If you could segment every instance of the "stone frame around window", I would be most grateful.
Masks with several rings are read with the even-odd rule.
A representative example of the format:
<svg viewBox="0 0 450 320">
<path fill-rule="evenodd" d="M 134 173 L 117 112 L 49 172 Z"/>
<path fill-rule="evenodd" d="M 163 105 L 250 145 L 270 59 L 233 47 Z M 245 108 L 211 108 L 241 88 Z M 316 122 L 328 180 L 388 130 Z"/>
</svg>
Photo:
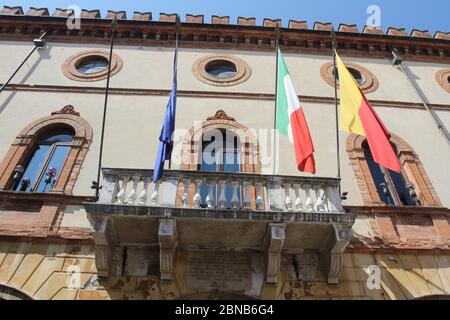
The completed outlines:
<svg viewBox="0 0 450 320">
<path fill-rule="evenodd" d="M 366 68 L 358 64 L 354 63 L 345 63 L 348 68 L 354 69 L 360 72 L 363 79 L 363 83 L 359 86 L 365 94 L 370 93 L 376 91 L 378 88 L 379 84 L 378 80 L 373 73 Z M 333 87 L 335 83 L 334 80 L 334 76 L 333 72 L 334 68 L 334 62 L 329 62 L 322 65 L 320 72 L 322 79 L 328 84 Z M 339 90 L 339 80 L 337 86 Z"/>
<path fill-rule="evenodd" d="M 54 112 L 49 116 L 39 119 L 33 122 L 23 129 L 12 144 L 6 155 L 0 163 L 0 191 L 8 190 L 12 182 L 13 171 L 18 164 L 23 165 L 29 155 L 32 151 L 39 133 L 45 130 L 49 130 L 60 127 L 70 127 L 75 133 L 70 150 L 60 174 L 53 189 L 48 193 L 55 193 L 71 195 L 73 191 L 74 185 L 80 171 L 93 137 L 93 132 L 91 127 L 87 121 L 80 117 L 80 113 L 76 112 L 73 106 L 69 105 L 58 111 Z"/>
<path fill-rule="evenodd" d="M 403 171 L 407 179 L 413 183 L 416 188 L 416 192 L 424 207 L 442 207 L 442 204 L 432 184 L 431 180 L 428 176 L 418 156 L 409 144 L 399 137 L 391 133 L 391 137 L 390 141 L 396 146 L 399 156 L 400 163 Z M 354 134 L 350 134 L 347 139 L 346 149 L 364 205 L 369 206 L 385 206 L 384 202 L 382 202 L 379 196 L 364 154 L 364 149 L 363 145 L 367 137 Z"/>
<path fill-rule="evenodd" d="M 99 50 L 89 50 L 75 54 L 70 57 L 63 63 L 62 67 L 62 71 L 65 76 L 70 79 L 75 81 L 84 82 L 89 82 L 100 81 L 106 79 L 108 74 L 108 68 L 100 72 L 90 74 L 86 74 L 82 73 L 77 70 L 77 66 L 81 63 L 87 60 L 99 58 L 109 60 L 109 54 L 107 51 Z M 111 76 L 115 75 L 122 69 L 123 65 L 123 61 L 117 53 L 113 53 L 112 57 L 111 68 Z"/>
<path fill-rule="evenodd" d="M 444 69 L 437 72 L 436 71 L 435 78 L 436 80 L 439 85 L 440 86 L 448 93 L 450 93 L 450 81 L 449 83 L 450 75 L 450 69 Z"/>
<path fill-rule="evenodd" d="M 199 125 L 194 127 L 190 128 L 184 137 L 181 153 L 181 161 L 180 170 L 197 171 L 200 160 L 200 151 L 202 147 L 202 140 L 203 134 L 212 129 L 222 129 L 232 131 L 241 141 L 242 173 L 248 173 L 261 174 L 261 163 L 259 146 L 257 138 L 252 131 L 242 124 L 237 122 L 235 118 L 228 116 L 226 112 L 222 110 L 218 110 L 214 115 L 209 117 Z M 256 210 L 255 197 L 256 191 L 254 187 L 250 187 L 251 200 L 251 208 Z M 181 201 L 184 191 L 180 183 L 177 194 L 177 206 L 181 206 Z M 189 187 L 189 199 L 193 199 L 195 191 L 195 185 L 192 183 Z"/>
<path fill-rule="evenodd" d="M 210 85 L 223 87 L 234 86 L 242 83 L 248 80 L 252 73 L 250 66 L 245 62 L 241 59 L 233 56 L 217 55 L 210 55 L 199 58 L 193 65 L 192 72 L 197 79 L 202 82 Z M 233 64 L 236 68 L 236 72 L 233 76 L 225 78 L 221 78 L 215 77 L 211 75 L 207 72 L 206 68 L 210 63 L 217 61 L 225 61 Z"/>
</svg>

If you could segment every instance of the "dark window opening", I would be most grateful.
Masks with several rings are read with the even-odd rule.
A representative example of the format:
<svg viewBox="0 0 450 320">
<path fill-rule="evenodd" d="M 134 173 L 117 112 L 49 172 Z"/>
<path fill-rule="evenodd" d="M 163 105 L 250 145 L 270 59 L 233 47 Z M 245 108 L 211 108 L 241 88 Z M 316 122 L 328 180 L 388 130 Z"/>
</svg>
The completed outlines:
<svg viewBox="0 0 450 320">
<path fill-rule="evenodd" d="M 363 145 L 365 157 L 378 193 L 380 198 L 385 204 L 395 206 L 416 206 L 421 204 L 417 199 L 413 199 L 412 194 L 414 191 L 412 184 L 407 181 L 402 173 L 398 173 L 382 167 L 375 162 L 366 141 Z M 395 146 L 393 147 L 397 154 Z"/>
<path fill-rule="evenodd" d="M 349 67 L 348 68 L 349 71 L 353 77 L 357 82 L 360 85 L 362 85 L 364 82 L 365 81 L 361 73 L 361 72 L 356 69 Z M 339 82 L 339 73 L 338 71 L 336 77 Z M 335 70 L 333 70 L 332 74 L 335 75 Z"/>
</svg>

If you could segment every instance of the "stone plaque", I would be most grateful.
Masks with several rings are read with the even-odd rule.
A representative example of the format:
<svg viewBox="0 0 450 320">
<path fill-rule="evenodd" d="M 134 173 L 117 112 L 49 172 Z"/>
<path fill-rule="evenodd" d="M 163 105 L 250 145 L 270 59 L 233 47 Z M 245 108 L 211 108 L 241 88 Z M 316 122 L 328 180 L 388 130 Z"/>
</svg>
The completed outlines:
<svg viewBox="0 0 450 320">
<path fill-rule="evenodd" d="M 157 275 L 158 273 L 159 254 L 159 250 L 152 249 L 146 248 L 137 248 L 129 247 L 127 250 L 127 258 L 125 264 L 125 276 L 146 277 L 149 275 Z"/>
<path fill-rule="evenodd" d="M 230 252 L 191 252 L 188 257 L 187 274 L 187 286 L 191 289 L 203 289 L 225 291 L 244 291 L 250 289 L 252 285 L 252 263 L 251 254 Z"/>
<path fill-rule="evenodd" d="M 298 280 L 305 281 L 314 281 L 317 276 L 317 271 L 319 263 L 318 255 L 314 252 L 308 252 L 308 251 L 301 254 L 295 256 L 295 260 L 297 267 L 297 276 Z"/>
</svg>

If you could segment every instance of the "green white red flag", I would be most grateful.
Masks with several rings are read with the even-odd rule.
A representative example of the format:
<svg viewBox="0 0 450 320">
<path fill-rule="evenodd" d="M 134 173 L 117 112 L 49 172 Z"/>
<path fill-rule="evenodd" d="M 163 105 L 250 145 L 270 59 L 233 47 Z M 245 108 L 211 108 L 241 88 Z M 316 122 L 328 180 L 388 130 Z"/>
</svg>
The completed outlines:
<svg viewBox="0 0 450 320">
<path fill-rule="evenodd" d="M 285 62 L 281 50 L 278 49 L 278 74 L 277 93 L 276 128 L 282 134 L 289 137 L 290 142 L 294 145 L 296 159 L 298 170 L 302 172 L 308 172 L 314 174 L 316 172 L 314 156 L 314 148 L 305 116 L 294 88 Z"/>
</svg>

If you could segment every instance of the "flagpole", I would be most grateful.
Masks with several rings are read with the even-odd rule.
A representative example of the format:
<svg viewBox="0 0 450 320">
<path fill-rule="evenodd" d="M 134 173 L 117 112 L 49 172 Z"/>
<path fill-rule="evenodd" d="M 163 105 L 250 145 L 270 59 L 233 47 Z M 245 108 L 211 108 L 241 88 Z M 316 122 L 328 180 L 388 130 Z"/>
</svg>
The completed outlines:
<svg viewBox="0 0 450 320">
<path fill-rule="evenodd" d="M 337 84 L 338 78 L 338 73 L 336 59 L 336 35 L 334 29 L 334 27 L 332 27 L 331 35 L 332 41 L 333 59 L 334 69 L 334 80 L 335 102 L 335 111 L 336 129 L 336 133 L 337 155 L 337 178 L 341 180 L 341 171 L 340 150 L 340 143 L 339 120 L 339 113 L 338 94 Z M 339 190 L 340 188 L 340 183 L 339 185 Z"/>
<path fill-rule="evenodd" d="M 176 17 L 176 22 L 175 29 L 176 27 L 175 44 L 175 63 L 174 72 L 177 73 L 178 55 L 179 42 L 179 38 L 181 27 L 180 19 L 178 15 Z M 169 163 L 168 168 L 170 171 L 172 167 L 172 152 L 169 159 Z M 175 73 L 174 77 L 178 76 Z M 173 150 L 170 151 L 173 152 Z"/>
<path fill-rule="evenodd" d="M 106 85 L 104 105 L 101 132 L 100 148 L 98 165 L 97 180 L 93 182 L 92 189 L 96 189 L 95 198 L 97 201 L 99 197 L 99 192 L 101 188 L 100 183 L 100 177 L 102 165 L 103 151 L 104 143 L 104 139 L 106 120 L 109 93 L 111 72 L 112 62 L 111 64 L 113 53 L 114 43 L 117 27 L 118 22 L 115 16 L 111 24 L 111 38 L 109 55 L 108 66 L 107 80 Z"/>
<path fill-rule="evenodd" d="M 276 156 L 277 158 L 276 149 L 277 119 L 278 90 L 278 86 L 279 60 L 279 45 L 280 29 L 278 25 L 277 25 L 275 29 L 275 36 L 276 64 L 276 75 L 275 88 L 274 121 L 272 139 L 272 172 L 274 176 L 276 173 Z"/>
</svg>

